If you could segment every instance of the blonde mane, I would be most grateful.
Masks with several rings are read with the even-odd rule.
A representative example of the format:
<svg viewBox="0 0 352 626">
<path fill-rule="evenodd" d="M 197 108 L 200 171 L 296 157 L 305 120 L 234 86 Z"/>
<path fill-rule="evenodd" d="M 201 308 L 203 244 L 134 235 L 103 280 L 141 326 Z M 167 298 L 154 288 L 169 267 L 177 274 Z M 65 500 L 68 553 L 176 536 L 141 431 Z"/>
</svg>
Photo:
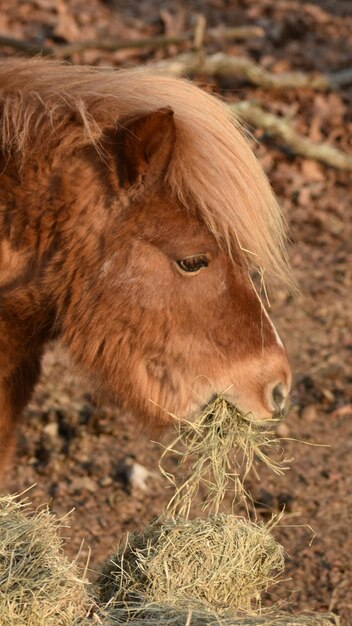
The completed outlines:
<svg viewBox="0 0 352 626">
<path fill-rule="evenodd" d="M 104 129 L 132 117 L 145 114 L 166 106 L 173 108 L 177 132 L 175 149 L 166 177 L 166 183 L 186 207 L 195 207 L 210 230 L 222 245 L 226 245 L 230 251 L 239 246 L 250 266 L 258 268 L 269 282 L 272 278 L 293 284 L 285 250 L 285 234 L 282 216 L 265 174 L 249 146 L 239 124 L 219 100 L 203 91 L 188 81 L 167 77 L 148 68 L 118 71 L 72 66 L 40 59 L 5 59 L 0 62 L 0 148 L 22 157 L 44 145 L 67 154 L 71 150 L 87 144 L 99 145 Z"/>
</svg>

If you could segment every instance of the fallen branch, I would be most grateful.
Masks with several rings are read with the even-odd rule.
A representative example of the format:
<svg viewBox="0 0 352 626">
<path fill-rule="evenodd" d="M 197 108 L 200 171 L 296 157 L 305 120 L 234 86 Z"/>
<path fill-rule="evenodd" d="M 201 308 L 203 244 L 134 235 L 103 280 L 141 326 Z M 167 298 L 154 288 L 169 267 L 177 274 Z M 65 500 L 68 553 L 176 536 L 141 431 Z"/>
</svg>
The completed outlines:
<svg viewBox="0 0 352 626">
<path fill-rule="evenodd" d="M 47 55 L 50 54 L 62 58 L 67 58 L 71 56 L 75 53 L 79 53 L 89 49 L 93 49 L 109 51 L 116 51 L 125 49 L 154 48 L 162 48 L 172 45 L 181 45 L 188 42 L 192 42 L 194 38 L 194 32 L 188 32 L 175 36 L 170 36 L 160 35 L 152 37 L 147 37 L 135 39 L 115 39 L 93 40 L 48 47 L 17 39 L 5 36 L 0 36 L 0 46 L 7 46 L 21 51 L 28 55 L 43 54 Z M 264 31 L 261 27 L 251 26 L 244 26 L 242 27 L 209 29 L 205 31 L 204 38 L 204 43 L 219 42 L 233 39 L 238 40 L 252 39 L 256 37 L 263 37 Z"/>
<path fill-rule="evenodd" d="M 205 57 L 198 52 L 182 54 L 170 59 L 154 63 L 153 67 L 175 77 L 200 73 L 211 76 L 234 77 L 246 78 L 250 82 L 262 87 L 277 89 L 296 87 L 307 87 L 321 91 L 338 88 L 352 83 L 352 69 L 348 69 L 328 75 L 318 75 L 312 76 L 299 72 L 289 72 L 275 75 L 265 70 L 249 59 L 234 57 L 220 53 Z M 352 171 L 352 156 L 326 143 L 317 144 L 296 132 L 284 119 L 265 111 L 257 105 L 247 100 L 229 105 L 233 113 L 252 126 L 265 130 L 269 135 L 283 140 L 286 146 L 298 155 L 321 162 L 336 168 Z M 149 46 L 155 46 L 159 42 L 164 45 L 179 41 L 179 37 L 156 37 L 142 40 L 91 42 L 86 42 L 53 48 L 47 48 L 19 40 L 0 36 L 0 45 L 11 46 L 28 54 L 41 54 L 49 55 L 55 52 L 56 56 L 70 56 L 74 52 L 82 51 L 90 46 L 108 50 Z M 212 30 L 200 34 L 208 37 L 218 35 L 228 37 L 240 29 Z M 187 36 L 195 43 L 194 33 L 189 33 Z M 60 49 L 60 55 L 56 53 Z"/>
<path fill-rule="evenodd" d="M 324 91 L 352 83 L 352 70 L 344 70 L 331 75 L 324 75 L 310 76 L 301 72 L 293 72 L 276 75 L 266 71 L 249 59 L 233 57 L 220 53 L 203 58 L 196 54 L 187 53 L 165 61 L 158 62 L 153 66 L 171 75 L 176 76 L 191 75 L 197 72 L 211 76 L 216 75 L 228 78 L 235 76 L 245 78 L 258 86 L 274 89 L 280 89 L 294 87 L 309 87 L 317 90 Z M 339 169 L 352 171 L 352 156 L 326 143 L 317 144 L 299 134 L 283 119 L 273 114 L 267 112 L 257 105 L 248 101 L 241 102 L 229 105 L 230 109 L 243 120 L 254 127 L 263 129 L 272 136 L 283 140 L 286 146 L 292 150 L 295 154 L 318 161 Z"/>
<path fill-rule="evenodd" d="M 249 101 L 244 101 L 237 103 L 228 105 L 233 113 L 251 126 L 265 130 L 269 135 L 283 140 L 286 146 L 290 148 L 295 154 L 324 163 L 338 169 L 347 170 L 352 171 L 352 156 L 326 143 L 315 143 L 295 131 L 284 119 L 265 111 L 257 105 Z"/>
<path fill-rule="evenodd" d="M 34 43 L 5 36 L 0 36 L 0 46 L 5 47 L 9 47 L 22 52 L 30 56 L 39 54 L 48 55 L 53 53 L 53 49 L 48 47 L 42 46 Z"/>
<path fill-rule="evenodd" d="M 279 90 L 291 88 L 307 88 L 321 91 L 334 90 L 352 83 L 352 68 L 331 74 L 318 74 L 312 75 L 301 72 L 287 72 L 276 74 L 269 72 L 247 57 L 235 57 L 219 52 L 202 58 L 198 54 L 190 53 L 181 54 L 173 58 L 157 62 L 154 66 L 174 76 L 192 75 L 198 73 L 209 76 L 217 76 L 223 78 L 237 78 L 244 79 L 253 84 L 268 89 Z"/>
<path fill-rule="evenodd" d="M 193 52 L 188 52 L 169 59 L 157 62 L 154 66 L 166 71 L 170 74 L 176 76 L 191 75 L 197 73 L 224 78 L 235 78 L 244 79 L 253 84 L 268 89 L 279 90 L 291 88 L 307 88 L 319 91 L 337 90 L 342 87 L 352 84 L 352 67 L 330 74 L 317 74 L 313 75 L 298 71 L 275 74 L 266 70 L 250 59 L 245 57 L 234 57 L 221 52 L 206 57 Z M 59 58 L 70 58 L 73 54 L 83 52 L 89 49 L 103 50 L 112 52 L 125 49 L 162 48 L 171 45 L 180 45 L 187 42 L 194 42 L 194 33 L 190 32 L 175 36 L 166 36 L 162 35 L 153 37 L 127 40 L 109 39 L 78 42 L 72 44 L 49 47 L 4 36 L 0 36 L 0 46 L 11 47 L 29 55 L 43 54 L 55 56 Z M 264 32 L 261 27 L 254 27 L 221 28 L 205 30 L 202 44 L 214 41 L 222 41 L 230 39 L 243 39 L 263 36 Z"/>
</svg>

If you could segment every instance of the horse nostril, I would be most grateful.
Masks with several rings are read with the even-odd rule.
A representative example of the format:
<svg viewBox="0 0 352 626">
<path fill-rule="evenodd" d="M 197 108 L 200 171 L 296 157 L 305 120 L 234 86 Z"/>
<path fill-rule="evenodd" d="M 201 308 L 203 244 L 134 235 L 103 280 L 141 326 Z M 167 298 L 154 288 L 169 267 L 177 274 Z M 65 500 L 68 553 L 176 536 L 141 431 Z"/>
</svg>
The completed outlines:
<svg viewBox="0 0 352 626">
<path fill-rule="evenodd" d="M 271 401 L 272 407 L 276 410 L 280 411 L 284 409 L 286 399 L 286 395 L 283 384 L 279 383 L 274 386 L 274 387 L 271 392 Z"/>
</svg>

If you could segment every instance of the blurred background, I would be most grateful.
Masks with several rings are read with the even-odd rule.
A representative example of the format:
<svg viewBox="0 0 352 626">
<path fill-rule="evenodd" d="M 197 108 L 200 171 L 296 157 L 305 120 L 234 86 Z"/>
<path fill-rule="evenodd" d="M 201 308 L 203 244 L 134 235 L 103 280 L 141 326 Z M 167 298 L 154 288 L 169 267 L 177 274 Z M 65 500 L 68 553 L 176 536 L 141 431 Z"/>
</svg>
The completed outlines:
<svg viewBox="0 0 352 626">
<path fill-rule="evenodd" d="M 284 507 L 287 512 L 276 533 L 287 553 L 287 581 L 282 585 L 279 598 L 274 591 L 267 599 L 268 603 L 284 598 L 296 610 L 332 610 L 347 625 L 352 617 L 352 263 L 351 175 L 352 169 L 352 5 L 350 0 L 200 0 L 192 2 L 145 0 L 0 0 L 0 56 L 50 54 L 70 62 L 115 67 L 129 67 L 155 61 L 196 81 L 201 86 L 235 105 L 253 133 L 253 146 L 272 183 L 287 220 L 290 237 L 289 252 L 302 296 L 293 299 L 283 287 L 271 296 L 272 315 L 288 349 L 295 375 L 290 415 L 279 429 L 292 470 L 280 478 L 266 470 L 260 471 L 261 480 L 251 479 L 250 488 L 255 497 L 258 518 L 265 520 Z M 30 496 L 36 505 L 47 501 L 59 516 L 75 507 L 68 550 L 74 556 L 84 538 L 83 556 L 92 548 L 91 568 L 104 559 L 125 530 L 133 530 L 160 513 L 168 498 L 167 487 L 156 471 L 160 450 L 143 431 L 136 439 L 136 427 L 117 415 L 113 405 L 101 398 L 99 405 L 90 384 L 76 379 L 64 355 L 57 349 L 48 349 L 42 380 L 24 417 L 19 438 L 18 456 L 9 487 L 16 492 L 37 483 Z"/>
</svg>

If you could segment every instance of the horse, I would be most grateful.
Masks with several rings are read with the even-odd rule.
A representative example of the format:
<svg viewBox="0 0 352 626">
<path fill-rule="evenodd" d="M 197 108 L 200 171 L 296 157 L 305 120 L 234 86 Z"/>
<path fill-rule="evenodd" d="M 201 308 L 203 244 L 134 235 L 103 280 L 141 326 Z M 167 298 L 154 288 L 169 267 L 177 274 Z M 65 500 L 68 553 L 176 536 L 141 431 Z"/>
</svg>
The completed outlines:
<svg viewBox="0 0 352 626">
<path fill-rule="evenodd" d="M 148 68 L 113 71 L 41 59 L 6 58 L 0 61 L 0 464 L 3 472 L 13 455 L 18 421 L 39 377 L 42 354 L 49 341 L 59 338 L 80 371 L 90 377 L 98 388 L 112 393 L 118 410 L 144 424 L 166 427 L 175 417 L 192 419 L 210 399 L 220 393 L 241 410 L 263 420 L 278 415 L 284 408 L 290 390 L 291 374 L 286 350 L 252 282 L 251 270 L 258 269 L 268 285 L 293 284 L 287 253 L 285 223 L 266 176 L 252 150 L 245 132 L 220 100 L 185 79 L 175 79 Z"/>
</svg>

